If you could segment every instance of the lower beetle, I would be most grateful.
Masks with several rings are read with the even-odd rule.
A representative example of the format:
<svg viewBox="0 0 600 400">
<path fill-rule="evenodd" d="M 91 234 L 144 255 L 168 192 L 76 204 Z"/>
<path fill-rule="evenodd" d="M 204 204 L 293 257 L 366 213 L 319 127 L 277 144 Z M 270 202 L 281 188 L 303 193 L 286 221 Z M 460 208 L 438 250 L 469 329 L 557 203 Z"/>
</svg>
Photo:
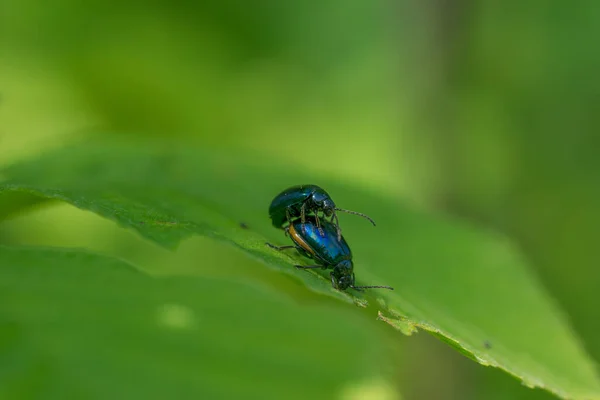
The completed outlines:
<svg viewBox="0 0 600 400">
<path fill-rule="evenodd" d="M 352 253 L 347 243 L 343 237 L 338 238 L 335 225 L 325 220 L 321 224 L 322 235 L 316 223 L 316 217 L 311 216 L 306 218 L 304 222 L 300 219 L 294 219 L 286 229 L 286 233 L 290 236 L 295 245 L 277 246 L 267 243 L 266 244 L 271 247 L 278 250 L 290 249 L 295 248 L 303 255 L 315 260 L 318 265 L 314 265 L 306 266 L 296 265 L 297 268 L 306 269 L 318 268 L 327 269 L 333 269 L 330 274 L 332 286 L 337 289 L 344 290 L 351 288 L 359 290 L 367 288 L 381 288 L 393 290 L 393 288 L 388 286 L 355 286 L 355 276 L 353 270 Z"/>
<path fill-rule="evenodd" d="M 341 240 L 341 231 L 336 211 L 358 215 L 368 220 L 374 225 L 376 224 L 371 218 L 364 214 L 358 212 L 342 209 L 337 207 L 327 192 L 319 186 L 313 185 L 299 185 L 288 188 L 276 196 L 273 200 L 269 208 L 269 214 L 275 227 L 281 229 L 286 222 L 291 223 L 293 218 L 300 217 L 302 222 L 305 224 L 307 213 L 314 213 L 317 227 L 323 237 L 323 233 L 319 217 L 317 212 L 321 212 L 327 217 L 331 217 L 331 222 L 336 226 L 338 238 Z"/>
</svg>

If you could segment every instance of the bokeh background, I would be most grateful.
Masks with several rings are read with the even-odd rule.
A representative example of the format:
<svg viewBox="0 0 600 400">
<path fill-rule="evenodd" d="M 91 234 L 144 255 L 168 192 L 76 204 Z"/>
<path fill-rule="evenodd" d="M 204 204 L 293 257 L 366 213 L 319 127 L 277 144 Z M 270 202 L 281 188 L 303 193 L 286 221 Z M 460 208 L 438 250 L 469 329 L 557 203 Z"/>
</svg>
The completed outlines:
<svg viewBox="0 0 600 400">
<path fill-rule="evenodd" d="M 484 228 L 503 232 L 517 243 L 544 284 L 566 313 L 591 356 L 600 361 L 600 309 L 597 298 L 600 225 L 600 53 L 596 45 L 600 34 L 600 3 L 590 0 L 574 3 L 554 1 L 473 1 L 427 0 L 422 2 L 331 0 L 318 2 L 269 0 L 139 1 L 3 0 L 0 6 L 0 164 L 5 165 L 102 129 L 108 135 L 154 138 L 261 153 L 293 163 L 316 175 L 358 181 L 371 189 L 400 197 L 418 207 L 458 215 Z M 167 259 L 178 270 L 192 271 L 196 255 L 234 266 L 241 275 L 255 270 L 255 262 L 207 239 L 197 238 L 185 243 L 174 256 L 95 216 L 62 204 L 14 217 L 0 225 L 0 242 L 86 247 L 125 257 L 158 272 Z M 499 371 L 481 367 L 430 336 L 423 334 L 399 340 L 397 388 L 405 399 L 550 399 L 549 393 L 524 388 L 517 381 Z M 216 275 L 232 272 L 217 268 L 194 272 Z"/>
</svg>

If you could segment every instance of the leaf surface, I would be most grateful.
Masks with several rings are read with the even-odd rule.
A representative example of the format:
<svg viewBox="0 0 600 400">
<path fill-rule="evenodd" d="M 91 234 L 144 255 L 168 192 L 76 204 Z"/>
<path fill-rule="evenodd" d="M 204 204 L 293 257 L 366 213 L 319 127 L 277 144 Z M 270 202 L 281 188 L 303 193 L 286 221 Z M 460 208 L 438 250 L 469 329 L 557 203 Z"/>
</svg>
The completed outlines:
<svg viewBox="0 0 600 400">
<path fill-rule="evenodd" d="M 456 221 L 414 210 L 395 199 L 372 193 L 353 185 L 319 179 L 316 183 L 314 176 L 256 154 L 224 152 L 213 149 L 180 149 L 133 145 L 97 143 L 70 147 L 5 169 L 6 180 L 0 187 L 0 191 L 26 193 L 65 201 L 108 218 L 163 246 L 171 248 L 192 235 L 204 235 L 233 244 L 271 267 L 302 280 L 311 290 L 349 301 L 378 300 L 381 319 L 407 333 L 419 327 L 431 332 L 482 364 L 499 367 L 522 380 L 525 385 L 542 387 L 564 398 L 600 398 L 600 385 L 595 367 L 560 309 L 532 274 L 525 261 L 506 239 Z M 326 188 L 338 206 L 366 213 L 378 222 L 376 229 L 357 216 L 339 215 L 343 232 L 353 251 L 358 284 L 389 285 L 397 289 L 392 292 L 381 290 L 363 294 L 338 292 L 332 289 L 325 273 L 295 270 L 293 264 L 310 262 L 295 254 L 280 253 L 265 247 L 265 241 L 280 245 L 289 243 L 282 231 L 271 226 L 267 211 L 272 198 L 283 189 L 299 183 L 314 183 Z"/>
<path fill-rule="evenodd" d="M 374 330 L 346 307 L 300 306 L 278 293 L 229 281 L 192 277 L 153 278 L 121 261 L 83 251 L 45 248 L 17 248 L 0 246 L 0 397 L 7 399 L 109 398 L 146 399 L 227 399 L 338 398 L 348 387 L 380 378 L 372 374 L 386 364 Z"/>
</svg>

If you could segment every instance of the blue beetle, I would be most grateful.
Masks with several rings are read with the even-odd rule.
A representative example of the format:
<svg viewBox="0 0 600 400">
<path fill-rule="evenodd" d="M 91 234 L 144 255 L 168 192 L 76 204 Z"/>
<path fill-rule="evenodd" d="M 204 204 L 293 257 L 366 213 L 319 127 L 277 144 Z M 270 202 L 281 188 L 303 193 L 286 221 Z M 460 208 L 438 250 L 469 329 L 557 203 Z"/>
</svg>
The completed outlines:
<svg viewBox="0 0 600 400">
<path fill-rule="evenodd" d="M 342 209 L 337 207 L 327 192 L 317 185 L 297 185 L 289 188 L 280 193 L 273 200 L 269 208 L 269 212 L 273 225 L 277 228 L 283 228 L 286 222 L 291 224 L 293 218 L 299 217 L 304 224 L 308 213 L 314 213 L 317 227 L 322 236 L 321 222 L 318 215 L 319 211 L 323 213 L 325 217 L 331 217 L 331 221 L 335 226 L 337 231 L 338 239 L 341 239 L 341 231 L 336 211 L 358 215 L 369 220 L 375 227 L 375 223 L 371 218 L 364 214 L 358 212 Z"/>
<path fill-rule="evenodd" d="M 277 246 L 267 243 L 265 244 L 277 250 L 282 250 L 295 248 L 303 255 L 314 260 L 319 265 L 312 265 L 306 266 L 296 265 L 297 268 L 308 269 L 314 268 L 333 269 L 330 274 L 332 286 L 337 289 L 344 290 L 351 288 L 359 290 L 367 288 L 383 288 L 393 290 L 390 286 L 355 286 L 355 277 L 353 269 L 352 254 L 350 248 L 343 237 L 338 237 L 336 228 L 334 224 L 325 220 L 321 222 L 321 230 L 317 225 L 315 216 L 307 216 L 304 222 L 298 218 L 291 222 L 286 231 L 295 245 Z"/>
</svg>

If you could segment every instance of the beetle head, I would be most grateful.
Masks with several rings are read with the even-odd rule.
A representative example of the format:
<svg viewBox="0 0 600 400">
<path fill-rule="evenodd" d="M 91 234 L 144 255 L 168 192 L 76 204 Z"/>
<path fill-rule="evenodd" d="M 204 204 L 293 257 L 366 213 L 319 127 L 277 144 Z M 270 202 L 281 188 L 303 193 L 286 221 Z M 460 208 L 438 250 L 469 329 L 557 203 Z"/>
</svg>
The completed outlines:
<svg viewBox="0 0 600 400">
<path fill-rule="evenodd" d="M 324 191 L 315 191 L 312 195 L 312 201 L 316 207 L 323 211 L 323 212 L 329 218 L 334 212 L 336 207 L 335 204 L 328 194 Z"/>
<path fill-rule="evenodd" d="M 331 271 L 332 282 L 339 290 L 344 290 L 350 287 L 354 286 L 354 280 L 353 265 L 352 261 L 348 260 L 344 260 L 335 266 L 332 272 Z"/>
</svg>

